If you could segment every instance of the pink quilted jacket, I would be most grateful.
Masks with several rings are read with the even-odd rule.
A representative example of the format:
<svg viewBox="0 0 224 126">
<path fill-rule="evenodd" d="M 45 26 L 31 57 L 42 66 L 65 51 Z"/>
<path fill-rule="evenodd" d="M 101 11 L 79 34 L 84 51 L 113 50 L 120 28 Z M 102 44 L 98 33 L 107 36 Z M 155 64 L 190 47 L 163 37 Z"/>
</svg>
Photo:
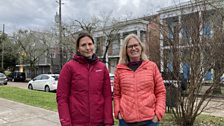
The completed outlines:
<svg viewBox="0 0 224 126">
<path fill-rule="evenodd" d="M 115 117 L 118 118 L 118 113 L 120 113 L 123 119 L 128 122 L 140 122 L 146 120 L 152 120 L 155 114 L 160 121 L 164 115 L 165 111 L 166 90 L 165 89 L 164 83 L 159 70 L 156 64 L 153 62 L 147 60 L 142 62 L 142 63 L 136 71 L 133 71 L 126 66 L 127 65 L 121 64 L 117 65 L 117 68 L 115 73 L 114 88 L 114 109 Z"/>
</svg>

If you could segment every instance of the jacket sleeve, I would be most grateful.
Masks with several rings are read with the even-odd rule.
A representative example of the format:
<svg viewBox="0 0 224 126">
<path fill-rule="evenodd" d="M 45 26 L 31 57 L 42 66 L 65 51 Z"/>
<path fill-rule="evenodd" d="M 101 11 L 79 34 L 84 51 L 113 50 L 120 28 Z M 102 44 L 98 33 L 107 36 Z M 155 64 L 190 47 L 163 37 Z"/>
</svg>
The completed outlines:
<svg viewBox="0 0 224 126">
<path fill-rule="evenodd" d="M 114 114 L 116 119 L 118 119 L 118 115 L 120 111 L 120 96 L 121 98 L 120 89 L 120 85 L 119 76 L 117 70 L 115 71 L 114 86 Z"/>
<path fill-rule="evenodd" d="M 107 125 L 113 125 L 114 122 L 112 112 L 112 99 L 111 86 L 109 74 L 107 69 L 105 65 L 104 80 L 103 92 L 104 100 L 104 124 Z"/>
<path fill-rule="evenodd" d="M 69 68 L 68 64 L 65 64 L 62 69 L 59 76 L 57 91 L 56 97 L 57 101 L 59 117 L 60 118 L 61 126 L 72 126 L 71 121 L 69 109 L 69 105 L 67 104 L 69 104 L 68 99 L 69 101 L 70 87 L 71 79 L 72 77 L 71 72 Z"/>
<path fill-rule="evenodd" d="M 166 91 L 163 79 L 159 70 L 157 66 L 156 65 L 155 63 L 154 71 L 155 69 L 154 74 L 154 78 L 155 88 L 154 90 L 156 98 L 156 107 L 155 112 L 158 119 L 160 121 L 163 117 L 165 113 L 166 107 Z"/>
</svg>

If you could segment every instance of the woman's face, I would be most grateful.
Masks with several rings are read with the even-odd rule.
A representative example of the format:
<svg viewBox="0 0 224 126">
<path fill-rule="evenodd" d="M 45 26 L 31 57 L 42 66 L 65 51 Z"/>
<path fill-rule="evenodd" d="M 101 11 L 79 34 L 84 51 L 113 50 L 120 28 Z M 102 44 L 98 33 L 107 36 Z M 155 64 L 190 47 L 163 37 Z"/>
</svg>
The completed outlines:
<svg viewBox="0 0 224 126">
<path fill-rule="evenodd" d="M 128 43 L 127 46 L 127 53 L 131 62 L 136 61 L 140 61 L 140 60 L 142 49 L 139 43 L 135 38 L 131 38 Z"/>
<path fill-rule="evenodd" d="M 94 44 L 92 40 L 88 37 L 87 36 L 82 38 L 81 38 L 79 43 L 78 52 L 80 52 L 81 55 L 85 57 L 91 57 L 93 55 L 94 51 Z"/>
</svg>

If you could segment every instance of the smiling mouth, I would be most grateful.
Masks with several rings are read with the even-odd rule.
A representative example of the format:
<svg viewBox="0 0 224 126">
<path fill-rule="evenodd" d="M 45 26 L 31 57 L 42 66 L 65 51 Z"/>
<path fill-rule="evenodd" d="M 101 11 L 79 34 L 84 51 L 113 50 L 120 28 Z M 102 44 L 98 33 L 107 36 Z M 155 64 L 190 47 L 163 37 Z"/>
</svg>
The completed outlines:
<svg viewBox="0 0 224 126">
<path fill-rule="evenodd" d="M 136 52 L 131 52 L 131 54 L 138 54 L 138 52 L 134 51 Z"/>
<path fill-rule="evenodd" d="M 87 56 L 88 55 L 92 54 L 92 52 L 86 52 Z"/>
</svg>

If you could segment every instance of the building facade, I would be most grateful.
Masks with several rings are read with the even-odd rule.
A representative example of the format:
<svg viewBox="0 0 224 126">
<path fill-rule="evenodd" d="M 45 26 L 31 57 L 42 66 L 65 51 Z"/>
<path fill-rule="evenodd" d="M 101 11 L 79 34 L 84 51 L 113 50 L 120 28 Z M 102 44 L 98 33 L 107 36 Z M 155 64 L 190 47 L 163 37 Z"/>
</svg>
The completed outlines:
<svg viewBox="0 0 224 126">
<path fill-rule="evenodd" d="M 218 26 L 223 27 L 223 20 L 216 16 L 216 21 L 213 16 L 218 13 L 213 7 L 208 5 L 203 1 L 198 2 L 185 2 L 178 5 L 168 7 L 160 9 L 157 14 L 135 19 L 117 22 L 117 23 L 103 28 L 97 29 L 92 32 L 95 43 L 96 49 L 96 53 L 100 58 L 104 60 L 108 68 L 110 73 L 114 73 L 117 63 L 118 63 L 120 50 L 123 41 L 126 36 L 131 33 L 137 34 L 146 47 L 146 53 L 149 59 L 157 63 L 162 72 L 167 71 L 179 71 L 188 77 L 189 68 L 190 64 L 185 60 L 181 60 L 181 57 L 191 57 L 191 48 L 196 42 L 200 43 L 210 41 L 212 37 L 216 34 L 214 26 Z M 59 47 L 57 43 L 57 37 L 49 41 L 55 42 L 46 52 L 38 58 L 37 66 L 37 70 L 36 74 L 45 73 L 60 73 L 59 59 L 60 55 Z M 63 61 L 65 62 L 71 59 L 72 53 L 75 51 L 70 49 L 74 43 L 66 40 L 66 42 L 70 42 L 69 49 L 65 46 L 63 54 Z M 206 59 L 206 55 L 202 52 L 200 52 L 201 54 L 199 63 L 203 64 Z M 30 65 L 18 64 L 17 67 L 24 66 L 28 76 L 29 75 L 28 66 Z M 174 51 L 179 51 L 178 55 L 174 55 Z M 108 49 L 106 54 L 105 51 L 106 49 Z M 216 6 L 218 4 L 211 4 Z M 212 16 L 213 20 L 210 20 Z"/>
<path fill-rule="evenodd" d="M 206 75 L 214 65 L 214 60 L 212 60 L 210 53 L 218 54 L 219 52 L 215 49 L 211 47 L 216 44 L 222 42 L 221 37 L 218 41 L 217 37 L 221 35 L 223 28 L 224 24 L 223 19 L 221 14 L 219 14 L 223 12 L 223 5 L 219 0 L 209 1 L 200 0 L 194 1 L 184 2 L 174 6 L 166 7 L 168 8 L 163 8 L 158 12 L 160 16 L 160 31 L 161 29 L 160 36 L 160 56 L 162 57 L 160 62 L 161 66 L 161 72 L 176 72 L 176 79 L 180 76 L 189 79 L 190 66 L 194 66 L 192 65 L 197 64 L 199 65 L 197 66 L 202 68 L 201 73 Z M 192 62 L 193 56 L 197 56 L 195 63 Z M 211 76 L 203 78 L 205 79 L 212 78 Z"/>
<path fill-rule="evenodd" d="M 160 62 L 160 53 L 159 55 L 160 50 L 159 35 L 160 37 L 159 30 L 159 14 L 154 14 L 156 15 L 152 15 L 135 19 L 130 20 L 120 21 L 105 27 L 97 28 L 95 30 L 91 31 L 91 33 L 94 39 L 95 45 L 95 52 L 100 59 L 106 64 L 108 68 L 110 73 L 114 73 L 117 63 L 118 65 L 120 50 L 122 46 L 123 42 L 123 41 L 127 35 L 132 34 L 136 34 L 144 44 L 146 48 L 146 53 L 150 60 L 156 62 L 158 66 Z M 79 33 L 80 32 L 78 32 L 74 34 L 74 38 L 76 38 Z"/>
</svg>

